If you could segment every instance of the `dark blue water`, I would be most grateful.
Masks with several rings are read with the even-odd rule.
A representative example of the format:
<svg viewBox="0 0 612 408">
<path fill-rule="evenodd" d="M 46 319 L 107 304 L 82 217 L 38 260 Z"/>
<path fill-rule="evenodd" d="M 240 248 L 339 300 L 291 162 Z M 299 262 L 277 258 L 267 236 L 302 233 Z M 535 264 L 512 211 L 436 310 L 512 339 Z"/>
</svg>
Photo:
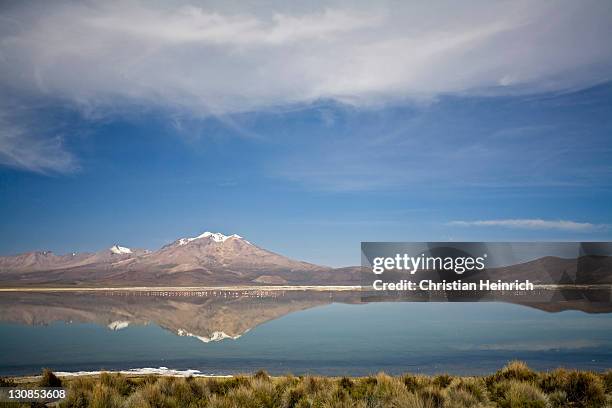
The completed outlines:
<svg viewBox="0 0 612 408">
<path fill-rule="evenodd" d="M 525 360 L 535 369 L 547 369 L 561 366 L 600 370 L 612 368 L 612 315 L 569 311 L 550 313 L 522 306 L 498 303 L 374 303 L 361 305 L 333 304 L 293 313 L 254 328 L 237 339 L 206 343 L 192 337 L 181 337 L 156 325 L 132 326 L 116 331 L 93 324 L 70 324 L 58 322 L 45 326 L 31 326 L 0 323 L 1 352 L 0 357 L 0 375 L 29 374 L 39 372 L 43 366 L 57 371 L 112 370 L 165 366 L 174 369 L 196 369 L 209 374 L 227 374 L 252 372 L 262 368 L 274 374 L 291 373 L 297 374 L 312 373 L 330 375 L 362 375 L 383 370 L 390 373 L 411 372 L 433 373 L 480 374 L 494 371 L 513 359 Z"/>
</svg>

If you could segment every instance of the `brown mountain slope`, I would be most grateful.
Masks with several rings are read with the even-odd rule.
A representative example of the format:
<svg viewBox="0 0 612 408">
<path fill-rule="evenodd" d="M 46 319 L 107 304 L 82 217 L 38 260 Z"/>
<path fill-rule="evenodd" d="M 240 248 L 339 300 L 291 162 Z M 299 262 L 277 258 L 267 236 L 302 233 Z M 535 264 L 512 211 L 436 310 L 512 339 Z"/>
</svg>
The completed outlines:
<svg viewBox="0 0 612 408">
<path fill-rule="evenodd" d="M 153 252 L 116 246 L 94 254 L 76 254 L 57 256 L 48 252 L 27 254 L 0 258 L 0 286 L 47 285 L 63 286 L 67 285 L 142 286 L 190 286 L 264 284 L 304 284 L 313 285 L 359 284 L 359 268 L 343 268 L 338 270 L 291 259 L 259 247 L 237 235 L 226 236 L 222 234 L 207 232 L 193 238 L 182 238 Z"/>
</svg>

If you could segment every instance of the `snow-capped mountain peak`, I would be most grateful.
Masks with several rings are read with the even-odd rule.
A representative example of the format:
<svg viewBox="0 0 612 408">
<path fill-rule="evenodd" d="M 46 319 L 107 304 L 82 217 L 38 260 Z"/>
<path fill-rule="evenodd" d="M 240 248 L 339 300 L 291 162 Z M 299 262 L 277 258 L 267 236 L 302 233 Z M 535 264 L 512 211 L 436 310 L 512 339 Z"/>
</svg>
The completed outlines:
<svg viewBox="0 0 612 408">
<path fill-rule="evenodd" d="M 199 336 L 189 332 L 186 330 L 179 328 L 177 332 L 178 336 L 194 337 L 205 343 L 223 341 L 221 340 L 230 339 L 235 340 L 241 337 L 240 334 L 233 336 L 229 335 L 222 331 L 214 331 L 210 337 L 203 336 Z"/>
<path fill-rule="evenodd" d="M 211 239 L 216 242 L 224 242 L 228 239 L 233 238 L 242 239 L 241 235 L 234 234 L 227 236 L 221 233 L 217 233 L 209 232 L 207 231 L 200 235 L 195 238 L 196 239 L 207 238 Z"/>
<path fill-rule="evenodd" d="M 130 322 L 128 321 L 121 320 L 117 320 L 112 322 L 107 325 L 108 328 L 114 331 L 120 330 L 125 328 L 129 326 Z"/>
<path fill-rule="evenodd" d="M 240 235 L 234 234 L 227 236 L 221 233 L 210 232 L 208 231 L 195 237 L 189 238 L 182 238 L 178 240 L 178 245 L 184 245 L 196 240 L 207 238 L 218 243 L 222 243 L 231 238 L 242 239 L 244 238 Z"/>
<path fill-rule="evenodd" d="M 132 254 L 132 250 L 129 248 L 117 245 L 115 245 L 111 247 L 110 250 L 113 254 Z"/>
</svg>

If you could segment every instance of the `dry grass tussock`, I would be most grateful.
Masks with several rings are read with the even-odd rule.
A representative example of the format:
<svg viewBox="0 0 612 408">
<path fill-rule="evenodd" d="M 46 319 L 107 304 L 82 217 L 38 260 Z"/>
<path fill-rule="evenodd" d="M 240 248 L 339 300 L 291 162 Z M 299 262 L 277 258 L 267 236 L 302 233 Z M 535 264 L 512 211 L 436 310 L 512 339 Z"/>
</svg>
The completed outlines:
<svg viewBox="0 0 612 408">
<path fill-rule="evenodd" d="M 40 385 L 63 383 L 69 390 L 68 398 L 61 403 L 60 407 L 141 408 L 154 407 L 183 408 L 209 407 L 218 408 L 274 408 L 337 407 L 380 408 L 384 407 L 403 408 L 461 408 L 465 407 L 542 408 L 577 408 L 612 407 L 612 371 L 601 373 L 560 369 L 547 372 L 535 372 L 522 362 L 511 362 L 492 375 L 479 377 L 463 377 L 447 375 L 430 376 L 414 375 L 391 376 L 381 373 L 374 376 L 354 378 L 337 378 L 310 376 L 289 376 L 271 377 L 263 371 L 251 376 L 238 376 L 231 378 L 206 378 L 144 377 L 130 378 L 122 375 L 105 373 L 97 377 L 67 378 L 60 380 L 49 371 L 43 373 Z M 7 387 L 13 384 L 4 379 Z"/>
</svg>

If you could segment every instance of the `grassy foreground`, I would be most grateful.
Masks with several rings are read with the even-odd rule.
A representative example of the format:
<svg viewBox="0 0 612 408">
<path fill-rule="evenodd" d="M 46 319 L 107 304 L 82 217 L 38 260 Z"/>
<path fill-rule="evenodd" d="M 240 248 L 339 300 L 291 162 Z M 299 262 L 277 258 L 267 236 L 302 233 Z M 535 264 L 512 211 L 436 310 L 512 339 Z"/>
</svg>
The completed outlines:
<svg viewBox="0 0 612 408">
<path fill-rule="evenodd" d="M 61 403 L 61 407 L 229 407 L 235 408 L 288 407 L 385 407 L 408 408 L 503 407 L 511 408 L 578 407 L 612 407 L 612 370 L 603 374 L 590 372 L 559 369 L 548 372 L 534 372 L 523 363 L 514 361 L 492 375 L 481 377 L 458 377 L 447 375 L 430 376 L 412 375 L 390 376 L 382 373 L 375 376 L 354 378 L 339 378 L 308 376 L 300 377 L 289 376 L 270 377 L 264 371 L 251 376 L 238 376 L 231 378 L 128 377 L 123 375 L 103 373 L 99 376 L 57 379 L 50 371 L 45 371 L 38 386 L 63 386 L 69 388 L 68 398 Z M 13 385 L 6 380 L 1 380 L 6 385 Z"/>
</svg>

